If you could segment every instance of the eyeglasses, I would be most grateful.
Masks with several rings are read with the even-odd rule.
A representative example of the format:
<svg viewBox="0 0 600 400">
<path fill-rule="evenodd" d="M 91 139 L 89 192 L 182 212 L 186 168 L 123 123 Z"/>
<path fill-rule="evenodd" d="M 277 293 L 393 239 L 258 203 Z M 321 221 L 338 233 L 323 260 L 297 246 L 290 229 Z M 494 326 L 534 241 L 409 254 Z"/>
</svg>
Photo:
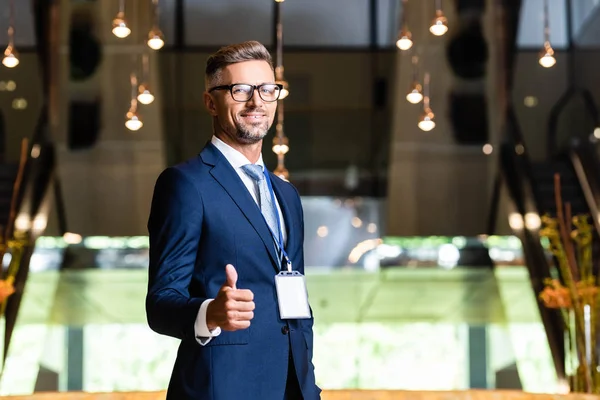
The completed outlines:
<svg viewBox="0 0 600 400">
<path fill-rule="evenodd" d="M 230 85 L 217 86 L 210 89 L 209 93 L 216 90 L 229 90 L 233 99 L 239 102 L 248 102 L 253 96 L 255 88 L 258 92 L 261 99 L 266 102 L 272 102 L 278 100 L 283 86 L 282 84 L 263 84 L 259 85 L 241 84 L 234 84 Z"/>
</svg>

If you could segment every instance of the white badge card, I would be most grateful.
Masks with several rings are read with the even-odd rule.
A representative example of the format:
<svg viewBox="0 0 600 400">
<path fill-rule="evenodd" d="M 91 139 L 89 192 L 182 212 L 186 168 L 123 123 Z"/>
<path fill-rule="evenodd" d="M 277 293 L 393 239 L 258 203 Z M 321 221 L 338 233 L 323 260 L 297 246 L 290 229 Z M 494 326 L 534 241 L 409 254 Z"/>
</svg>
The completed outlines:
<svg viewBox="0 0 600 400">
<path fill-rule="evenodd" d="M 281 319 L 307 319 L 311 318 L 310 308 L 309 305 L 305 277 L 297 271 L 283 271 L 275 276 L 275 280 L 280 316 Z"/>
</svg>

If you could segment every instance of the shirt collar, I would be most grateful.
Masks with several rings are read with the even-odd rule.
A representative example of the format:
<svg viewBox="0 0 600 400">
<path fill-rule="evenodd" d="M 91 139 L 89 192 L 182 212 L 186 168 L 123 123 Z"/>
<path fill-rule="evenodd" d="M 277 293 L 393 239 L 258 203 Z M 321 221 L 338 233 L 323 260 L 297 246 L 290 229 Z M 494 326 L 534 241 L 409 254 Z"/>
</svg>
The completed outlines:
<svg viewBox="0 0 600 400">
<path fill-rule="evenodd" d="M 241 168 L 243 166 L 252 163 L 244 155 L 215 136 L 213 134 L 211 142 L 224 156 L 231 165 L 235 169 Z M 265 170 L 263 159 L 261 153 L 257 162 L 256 161 L 256 165 L 260 165 Z"/>
</svg>

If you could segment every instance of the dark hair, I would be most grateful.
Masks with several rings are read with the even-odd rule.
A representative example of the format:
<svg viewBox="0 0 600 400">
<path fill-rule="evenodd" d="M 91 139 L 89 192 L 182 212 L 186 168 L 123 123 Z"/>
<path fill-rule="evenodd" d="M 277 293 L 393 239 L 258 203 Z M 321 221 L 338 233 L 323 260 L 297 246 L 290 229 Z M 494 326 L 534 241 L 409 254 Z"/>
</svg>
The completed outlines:
<svg viewBox="0 0 600 400">
<path fill-rule="evenodd" d="M 247 41 L 241 43 L 229 45 L 221 48 L 209 57 L 206 64 L 205 75 L 205 80 L 207 87 L 217 84 L 222 69 L 229 65 L 241 62 L 258 60 L 267 62 L 272 69 L 274 69 L 271 55 L 264 45 L 256 41 Z"/>
</svg>

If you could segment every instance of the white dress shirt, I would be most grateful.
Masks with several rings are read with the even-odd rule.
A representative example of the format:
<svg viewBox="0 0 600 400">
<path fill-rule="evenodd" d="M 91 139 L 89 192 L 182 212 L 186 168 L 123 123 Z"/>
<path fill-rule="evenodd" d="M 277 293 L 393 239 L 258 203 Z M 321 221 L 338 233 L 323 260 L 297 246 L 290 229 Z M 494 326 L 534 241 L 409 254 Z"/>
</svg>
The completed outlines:
<svg viewBox="0 0 600 400">
<path fill-rule="evenodd" d="M 213 136 L 211 142 L 224 156 L 234 169 L 258 206 L 259 190 L 257 182 L 245 173 L 241 167 L 251 163 L 243 154 L 225 143 L 215 136 Z M 212 331 L 208 329 L 206 318 L 207 307 L 213 299 L 207 299 L 201 305 L 195 323 L 195 333 L 198 343 L 205 345 L 214 337 L 218 336 L 221 332 L 220 326 Z M 285 224 L 280 206 L 276 197 L 275 198 L 276 206 L 281 226 L 280 225 L 284 243 L 284 247 L 287 242 L 287 234 Z M 264 170 L 264 163 L 261 154 L 256 164 L 261 166 Z"/>
</svg>

